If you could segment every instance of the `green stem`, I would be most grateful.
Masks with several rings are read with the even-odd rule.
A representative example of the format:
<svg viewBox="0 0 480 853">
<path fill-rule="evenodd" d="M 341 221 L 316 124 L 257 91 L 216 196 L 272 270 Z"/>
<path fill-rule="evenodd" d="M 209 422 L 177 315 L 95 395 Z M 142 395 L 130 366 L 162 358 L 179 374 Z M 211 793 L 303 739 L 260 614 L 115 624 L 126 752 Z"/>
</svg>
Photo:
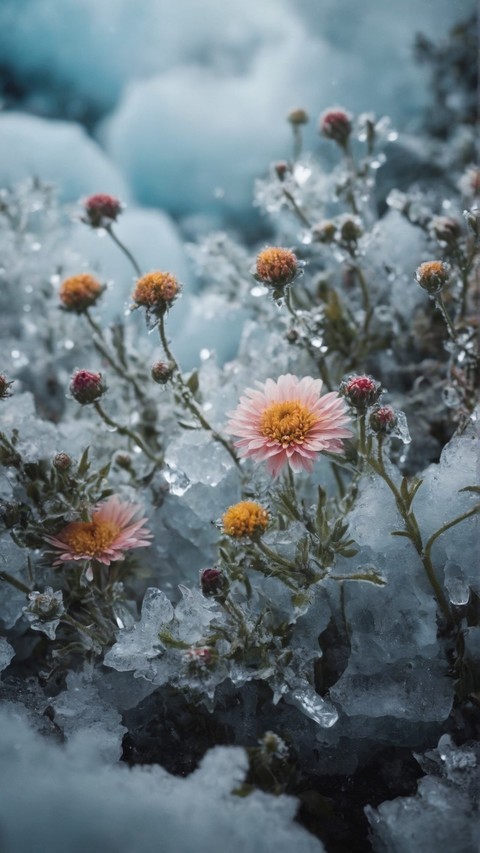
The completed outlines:
<svg viewBox="0 0 480 853">
<path fill-rule="evenodd" d="M 345 487 L 340 473 L 337 466 L 333 463 L 330 463 L 331 465 L 332 472 L 336 481 L 340 497 L 340 499 L 344 499 L 346 492 Z"/>
<path fill-rule="evenodd" d="M 437 538 L 449 529 L 455 526 L 468 518 L 478 514 L 480 510 L 480 506 L 476 505 L 470 510 L 441 526 L 435 533 L 431 535 L 426 544 L 425 549 L 425 555 L 430 559 L 431 550 L 433 545 Z"/>
<path fill-rule="evenodd" d="M 94 345 L 96 348 L 106 360 L 117 374 L 131 384 L 140 402 L 145 401 L 145 395 L 135 378 L 128 373 L 122 366 L 117 363 L 115 359 L 104 344 L 102 339 L 103 337 L 101 328 L 92 317 L 87 308 L 84 314 L 93 331 L 99 340 L 94 340 Z"/>
<path fill-rule="evenodd" d="M 111 223 L 105 227 L 105 229 L 110 237 L 125 255 L 127 257 L 133 268 L 137 277 L 141 277 L 142 273 L 139 265 L 136 260 L 132 254 L 128 249 L 120 240 L 114 232 Z"/>
<path fill-rule="evenodd" d="M 371 466 L 384 480 L 394 495 L 397 508 L 403 520 L 408 537 L 414 546 L 419 556 L 439 606 L 450 625 L 454 624 L 453 616 L 448 602 L 440 584 L 436 577 L 433 565 L 430 557 L 430 553 L 424 550 L 421 534 L 413 511 L 406 505 L 400 492 L 386 471 L 383 456 L 383 439 L 379 435 L 377 461 L 370 454 L 368 460 Z"/>
<path fill-rule="evenodd" d="M 276 553 L 267 546 L 260 540 L 254 542 L 258 548 L 268 559 L 281 566 L 291 571 L 295 571 L 296 567 L 295 564 Z"/>
<path fill-rule="evenodd" d="M 293 196 L 288 190 L 284 188 L 283 191 L 284 196 L 287 198 L 297 216 L 303 225 L 310 229 L 311 229 L 312 225 L 307 217 L 298 205 Z"/>
<path fill-rule="evenodd" d="M 124 435 L 129 437 L 145 454 L 149 458 L 157 465 L 161 465 L 163 462 L 162 458 L 156 456 L 146 445 L 137 433 L 125 426 L 123 426 L 115 421 L 106 413 L 101 405 L 97 400 L 92 404 L 104 422 L 109 426 L 115 429 L 120 435 Z"/>
<path fill-rule="evenodd" d="M 229 454 L 238 468 L 241 467 L 236 452 L 228 441 L 216 431 L 212 427 L 194 401 L 190 390 L 184 380 L 179 365 L 170 348 L 166 334 L 165 325 L 165 315 L 162 313 L 159 318 L 159 333 L 162 345 L 166 356 L 172 367 L 175 378 L 180 390 L 183 402 L 189 410 L 199 422 L 203 429 L 211 433 L 213 440 L 221 444 Z"/>
<path fill-rule="evenodd" d="M 25 594 L 29 594 L 32 590 L 20 581 L 15 578 L 5 571 L 1 570 L 0 573 L 0 579 L 8 583 L 12 586 Z"/>
<path fill-rule="evenodd" d="M 445 305 L 443 297 L 440 292 L 435 298 L 436 304 L 439 310 L 442 315 L 447 326 L 448 331 L 453 341 L 456 342 L 457 338 L 456 332 L 452 321 Z"/>
<path fill-rule="evenodd" d="M 302 134 L 300 128 L 297 126 L 293 126 L 293 161 L 296 162 L 300 157 L 302 149 Z"/>
</svg>

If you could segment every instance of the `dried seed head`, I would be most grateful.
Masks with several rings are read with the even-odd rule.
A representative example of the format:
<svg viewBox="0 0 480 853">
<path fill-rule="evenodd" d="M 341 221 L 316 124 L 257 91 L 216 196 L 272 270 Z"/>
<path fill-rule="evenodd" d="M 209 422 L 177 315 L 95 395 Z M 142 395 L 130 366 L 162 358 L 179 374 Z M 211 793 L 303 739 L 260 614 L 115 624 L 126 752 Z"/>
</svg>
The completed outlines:
<svg viewBox="0 0 480 853">
<path fill-rule="evenodd" d="M 4 374 L 0 374 L 0 399 L 5 399 L 12 396 L 10 389 L 14 381 L 9 381 Z"/>
<path fill-rule="evenodd" d="M 53 461 L 53 465 L 58 471 L 63 472 L 68 471 L 71 467 L 73 463 L 72 457 L 68 453 L 64 452 L 59 452 L 54 456 Z"/>
</svg>

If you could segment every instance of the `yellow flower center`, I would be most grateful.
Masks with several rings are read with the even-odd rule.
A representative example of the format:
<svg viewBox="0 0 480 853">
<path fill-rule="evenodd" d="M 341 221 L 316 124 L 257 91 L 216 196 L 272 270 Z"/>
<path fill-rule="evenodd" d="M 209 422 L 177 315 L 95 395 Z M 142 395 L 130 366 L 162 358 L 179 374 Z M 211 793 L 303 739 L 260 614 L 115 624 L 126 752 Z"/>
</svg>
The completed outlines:
<svg viewBox="0 0 480 853">
<path fill-rule="evenodd" d="M 223 527 L 226 534 L 235 538 L 240 538 L 253 535 L 264 532 L 269 523 L 269 512 L 257 503 L 249 501 L 243 501 L 229 508 L 223 516 Z"/>
<path fill-rule="evenodd" d="M 279 247 L 269 247 L 261 252 L 257 257 L 256 266 L 256 270 L 257 276 L 263 281 L 278 286 L 286 285 L 292 282 L 296 275 L 298 270 L 298 261 L 296 255 L 291 251 L 287 249 Z"/>
<path fill-rule="evenodd" d="M 73 522 L 66 527 L 61 536 L 61 539 L 75 555 L 84 555 L 85 557 L 96 558 L 102 555 L 103 552 L 110 547 L 120 532 L 121 528 L 117 525 L 109 521 L 92 521 L 88 522 Z"/>
<path fill-rule="evenodd" d="M 293 400 L 270 404 L 263 412 L 260 421 L 260 431 L 262 435 L 274 441 L 278 442 L 285 448 L 293 444 L 303 444 L 310 430 L 318 422 L 318 416 L 297 400 Z"/>
</svg>

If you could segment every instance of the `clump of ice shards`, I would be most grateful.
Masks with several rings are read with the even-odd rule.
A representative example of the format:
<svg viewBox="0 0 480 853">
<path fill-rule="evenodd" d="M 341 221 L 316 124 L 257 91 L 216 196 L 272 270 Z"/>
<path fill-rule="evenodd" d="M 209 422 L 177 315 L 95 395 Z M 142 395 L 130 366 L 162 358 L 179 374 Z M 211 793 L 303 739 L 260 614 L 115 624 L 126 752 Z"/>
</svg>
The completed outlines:
<svg viewBox="0 0 480 853">
<path fill-rule="evenodd" d="M 186 779 L 173 777 L 159 766 L 129 769 L 124 764 L 112 768 L 96 755 L 98 741 L 87 736 L 62 748 L 39 737 L 19 714 L 3 710 L 1 714 L 0 739 L 1 780 L 0 815 L 2 853 L 28 853 L 33 847 L 57 853 L 87 849 L 99 853 L 108 849 L 121 853 L 159 853 L 185 853 L 227 849 L 235 853 L 265 853 L 274 849 L 282 853 L 323 853 L 323 845 L 293 821 L 297 808 L 296 801 L 286 796 L 274 797 L 258 791 L 244 798 L 232 792 L 242 785 L 248 766 L 245 752 L 237 748 L 216 748 L 206 755 L 198 769 Z"/>
<path fill-rule="evenodd" d="M 378 853 L 383 853 L 387 850 L 392 853 L 436 853 L 441 847 L 460 853 L 477 853 L 480 834 L 480 816 L 478 808 L 478 797 L 480 793 L 480 749 L 478 743 L 470 742 L 456 748 L 449 735 L 442 735 L 436 749 L 416 757 L 422 767 L 428 774 L 419 781 L 417 794 L 413 797 L 399 798 L 382 804 L 376 809 L 367 806 L 366 812 L 373 834 L 373 849 Z"/>
</svg>

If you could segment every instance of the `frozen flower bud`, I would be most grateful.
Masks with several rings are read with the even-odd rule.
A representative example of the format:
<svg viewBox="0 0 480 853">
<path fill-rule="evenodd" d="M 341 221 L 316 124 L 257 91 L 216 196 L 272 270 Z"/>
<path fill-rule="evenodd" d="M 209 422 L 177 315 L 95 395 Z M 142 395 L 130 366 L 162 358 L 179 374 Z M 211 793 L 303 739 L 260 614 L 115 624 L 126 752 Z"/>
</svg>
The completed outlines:
<svg viewBox="0 0 480 853">
<path fill-rule="evenodd" d="M 369 428 L 375 433 L 383 435 L 389 435 L 394 431 L 397 425 L 397 416 L 393 408 L 387 405 L 383 406 L 376 406 L 370 414 L 369 421 Z"/>
<path fill-rule="evenodd" d="M 285 334 L 285 339 L 291 344 L 295 344 L 299 341 L 300 337 L 300 335 L 298 331 L 294 328 L 290 328 Z"/>
<path fill-rule="evenodd" d="M 301 271 L 301 266 L 296 256 L 291 250 L 279 247 L 268 247 L 258 254 L 255 267 L 255 277 L 263 283 L 276 289 L 280 289 L 292 283 Z"/>
<path fill-rule="evenodd" d="M 158 384 L 165 385 L 172 379 L 174 372 L 174 365 L 169 362 L 156 361 L 151 368 L 151 378 Z"/>
<path fill-rule="evenodd" d="M 449 277 L 449 266 L 445 263 L 441 261 L 432 261 L 423 263 L 417 268 L 415 276 L 417 283 L 431 295 L 435 295 L 439 293 L 447 282 Z"/>
<path fill-rule="evenodd" d="M 28 594 L 29 604 L 23 610 L 31 628 L 46 634 L 51 640 L 55 639 L 55 632 L 62 616 L 65 612 L 62 591 L 54 592 L 51 587 L 47 587 L 43 593 L 35 591 Z"/>
<path fill-rule="evenodd" d="M 203 594 L 208 597 L 217 595 L 225 591 L 228 584 L 227 580 L 223 572 L 220 569 L 210 568 L 202 571 L 200 578 L 201 589 Z"/>
<path fill-rule="evenodd" d="M 259 741 L 262 753 L 267 757 L 283 760 L 287 759 L 289 754 L 289 750 L 287 745 L 284 740 L 275 733 L 271 731 L 267 731 Z"/>
<path fill-rule="evenodd" d="M 345 147 L 349 139 L 352 129 L 351 117 L 347 112 L 340 108 L 332 108 L 323 112 L 320 117 L 319 126 L 319 131 L 321 135 L 338 143 L 340 146 Z"/>
<path fill-rule="evenodd" d="M 211 666 L 215 660 L 215 655 L 212 648 L 206 646 L 202 647 L 192 647 L 184 652 L 184 661 L 192 671 L 200 670 Z"/>
<path fill-rule="evenodd" d="M 345 398 L 349 405 L 361 411 L 363 411 L 376 403 L 382 393 L 382 388 L 381 384 L 368 375 L 354 375 L 340 383 L 339 393 Z"/>
<path fill-rule="evenodd" d="M 315 240 L 322 243 L 329 244 L 333 242 L 336 235 L 336 224 L 330 220 L 324 220 L 313 227 L 312 234 Z"/>
<path fill-rule="evenodd" d="M 433 218 L 430 226 L 437 240 L 438 240 L 449 245 L 454 245 L 457 241 L 461 234 L 461 226 L 458 220 L 451 217 L 438 216 Z"/>
<path fill-rule="evenodd" d="M 162 272 L 156 271 L 147 274 L 138 280 L 132 296 L 136 306 L 140 306 L 155 314 L 162 314 L 169 309 L 180 293 L 181 289 L 180 285 L 175 276 L 167 272 Z"/>
<path fill-rule="evenodd" d="M 95 228 L 106 227 L 117 219 L 122 210 L 122 203 L 116 198 L 107 194 L 99 193 L 88 197 L 83 203 L 85 214 L 83 221 Z"/>
<path fill-rule="evenodd" d="M 130 455 L 126 453 L 120 453 L 116 455 L 115 460 L 116 465 L 122 469 L 128 471 L 130 471 L 132 467 L 132 459 Z"/>
<path fill-rule="evenodd" d="M 0 374 L 0 399 L 5 399 L 12 396 L 10 389 L 14 381 L 9 381 L 4 374 Z"/>
<path fill-rule="evenodd" d="M 346 243 L 356 243 L 359 237 L 362 235 L 363 231 L 361 223 L 358 218 L 347 216 L 342 221 L 340 225 L 340 233 L 342 241 Z"/>
<path fill-rule="evenodd" d="M 73 461 L 71 457 L 68 453 L 64 452 L 59 452 L 54 456 L 53 461 L 53 465 L 58 471 L 63 472 L 67 471 L 72 467 Z"/>
<path fill-rule="evenodd" d="M 280 181 L 284 181 L 286 176 L 289 171 L 288 163 L 284 161 L 279 161 L 274 166 L 276 174 Z"/>
<path fill-rule="evenodd" d="M 242 501 L 230 507 L 223 516 L 222 521 L 224 531 L 228 536 L 239 539 L 244 537 L 255 538 L 262 535 L 265 531 L 269 522 L 269 512 L 259 504 L 251 501 Z"/>
<path fill-rule="evenodd" d="M 306 111 L 302 108 L 298 108 L 290 111 L 287 118 L 290 123 L 295 126 L 299 126 L 308 123 L 309 117 Z"/>
<path fill-rule="evenodd" d="M 106 385 L 103 379 L 102 374 L 81 369 L 75 372 L 71 380 L 69 388 L 71 396 L 80 404 L 85 405 L 93 403 L 102 397 L 106 390 Z"/>
<path fill-rule="evenodd" d="M 458 186 L 463 196 L 468 197 L 475 197 L 480 194 L 480 169 L 476 166 L 469 166 L 458 182 Z"/>
<path fill-rule="evenodd" d="M 65 279 L 59 289 L 59 297 L 62 309 L 80 314 L 95 304 L 105 289 L 105 286 L 100 283 L 96 278 L 89 274 L 81 274 Z"/>
</svg>

